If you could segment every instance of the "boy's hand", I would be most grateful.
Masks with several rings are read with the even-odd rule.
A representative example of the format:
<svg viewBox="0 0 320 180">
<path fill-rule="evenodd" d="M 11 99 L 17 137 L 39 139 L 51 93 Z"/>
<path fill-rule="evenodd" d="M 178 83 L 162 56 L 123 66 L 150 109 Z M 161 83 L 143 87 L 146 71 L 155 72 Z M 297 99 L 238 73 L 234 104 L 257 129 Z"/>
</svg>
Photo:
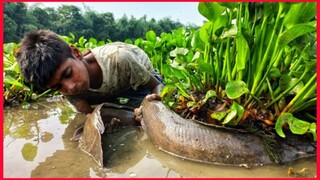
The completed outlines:
<svg viewBox="0 0 320 180">
<path fill-rule="evenodd" d="M 142 109 L 144 107 L 140 106 L 139 108 L 135 108 L 134 111 L 134 119 L 137 121 L 141 122 L 142 118 L 143 118 Z"/>
<path fill-rule="evenodd" d="M 143 106 L 138 107 L 140 108 L 135 108 L 134 111 L 134 118 L 135 120 L 140 122 L 141 121 L 143 117 L 142 110 Z M 161 99 L 161 98 L 158 94 L 154 93 L 152 94 L 150 94 L 146 96 L 146 98 L 148 101 L 152 101 L 156 100 L 160 101 Z"/>
<path fill-rule="evenodd" d="M 161 101 L 161 98 L 159 94 L 153 93 L 154 94 L 150 94 L 146 96 L 146 98 L 149 102 L 150 101 L 156 100 Z"/>
</svg>

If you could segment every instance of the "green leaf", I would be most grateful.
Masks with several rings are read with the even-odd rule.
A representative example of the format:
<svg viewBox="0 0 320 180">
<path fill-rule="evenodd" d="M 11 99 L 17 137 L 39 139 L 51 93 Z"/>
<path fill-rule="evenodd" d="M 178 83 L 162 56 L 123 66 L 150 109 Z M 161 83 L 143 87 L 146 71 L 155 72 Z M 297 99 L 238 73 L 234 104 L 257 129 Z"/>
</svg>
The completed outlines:
<svg viewBox="0 0 320 180">
<path fill-rule="evenodd" d="M 85 42 L 88 41 L 83 37 L 85 36 L 81 36 L 78 41 L 79 43 L 79 44 L 80 47 L 84 47 Z"/>
<path fill-rule="evenodd" d="M 201 63 L 200 62 L 199 67 L 200 72 L 204 72 L 211 75 L 214 75 L 214 72 L 212 64 L 208 63 Z"/>
<path fill-rule="evenodd" d="M 237 109 L 235 108 L 231 108 L 229 113 L 227 115 L 222 123 L 222 124 L 226 124 L 230 122 L 232 119 L 236 117 L 237 113 Z"/>
<path fill-rule="evenodd" d="M 230 38 L 236 37 L 236 36 L 238 32 L 237 26 L 235 25 L 231 25 L 229 29 L 227 29 L 222 33 L 220 37 L 222 39 L 231 37 Z"/>
<path fill-rule="evenodd" d="M 178 92 L 185 97 L 189 99 L 190 99 L 190 95 L 186 92 L 186 88 L 184 84 L 182 83 L 177 83 L 175 84 L 178 89 Z"/>
<path fill-rule="evenodd" d="M 37 149 L 38 147 L 30 143 L 26 143 L 26 145 L 25 143 L 21 151 L 22 153 L 23 158 L 27 161 L 33 161 L 35 157 L 37 154 Z"/>
<path fill-rule="evenodd" d="M 18 45 L 17 44 L 12 42 L 13 43 L 8 43 L 4 44 L 3 48 L 5 49 L 3 49 L 5 53 L 10 54 L 14 54 L 14 49 L 18 47 Z"/>
<path fill-rule="evenodd" d="M 170 51 L 170 56 L 173 57 L 177 57 L 179 55 L 185 55 L 183 56 L 188 55 L 186 54 L 190 51 L 188 49 L 184 48 L 180 48 L 176 47 L 173 51 Z"/>
<path fill-rule="evenodd" d="M 237 57 L 236 62 L 237 71 L 245 69 L 246 61 L 249 48 L 248 44 L 246 40 L 243 36 L 242 34 L 239 34 L 236 39 L 236 42 L 237 46 L 236 46 L 238 53 Z"/>
<path fill-rule="evenodd" d="M 231 107 L 232 110 L 233 108 L 237 110 L 237 118 L 234 124 L 232 125 L 237 125 L 241 119 L 244 113 L 244 108 L 242 106 L 235 102 L 234 101 Z"/>
<path fill-rule="evenodd" d="M 298 24 L 283 32 L 279 37 L 279 49 L 283 48 L 285 46 L 295 39 L 301 36 L 311 32 L 313 32 L 317 29 L 315 27 L 310 25 L 304 24 Z"/>
<path fill-rule="evenodd" d="M 217 96 L 216 91 L 212 90 L 208 90 L 206 94 L 205 99 L 203 101 L 204 104 L 208 99 L 212 97 L 216 97 Z"/>
<path fill-rule="evenodd" d="M 95 38 L 91 38 L 90 37 L 89 42 L 93 42 L 92 43 L 95 47 L 97 44 L 97 40 Z"/>
<path fill-rule="evenodd" d="M 226 90 L 225 90 L 228 97 L 228 98 L 233 99 L 235 99 L 248 92 L 249 92 L 249 88 L 248 90 L 246 83 L 242 81 L 231 81 L 229 82 L 228 82 L 226 86 Z"/>
<path fill-rule="evenodd" d="M 202 15 L 208 19 L 210 21 L 214 22 L 227 8 L 220 5 L 218 4 L 220 3 L 210 2 L 200 2 L 198 6 L 198 10 L 200 13 Z"/>
<path fill-rule="evenodd" d="M 14 86 L 21 87 L 22 89 L 23 85 L 22 83 L 21 85 L 21 83 L 10 76 L 6 76 L 4 79 L 4 83 L 7 84 L 16 85 Z"/>
<path fill-rule="evenodd" d="M 212 118 L 220 121 L 221 120 L 227 115 L 228 112 L 229 114 L 230 110 L 225 110 L 227 111 L 223 111 L 219 112 L 215 111 L 210 115 L 211 117 Z"/>
<path fill-rule="evenodd" d="M 310 126 L 310 123 L 296 118 L 294 117 L 293 116 L 293 120 L 289 122 L 289 127 L 292 133 L 295 134 L 301 135 L 305 134 L 308 130 Z"/>
<path fill-rule="evenodd" d="M 302 81 L 298 83 L 289 93 L 290 94 L 297 94 L 302 88 L 303 90 L 304 85 Z M 298 81 L 300 80 L 296 78 L 292 78 L 289 82 L 289 87 L 293 85 Z"/>
<path fill-rule="evenodd" d="M 205 22 L 205 24 L 200 28 L 199 32 L 199 36 L 202 42 L 206 43 L 210 43 L 211 37 L 212 26 L 212 22 L 208 21 L 210 22 Z"/>
<path fill-rule="evenodd" d="M 293 121 L 294 118 L 292 114 L 290 113 L 283 113 L 277 120 L 275 125 L 275 129 L 278 135 L 281 137 L 285 138 L 285 134 L 283 132 L 282 128 L 284 125 L 285 124 L 291 121 Z"/>
<path fill-rule="evenodd" d="M 281 77 L 281 71 L 276 67 L 272 66 L 268 74 L 269 77 L 272 78 L 277 78 Z"/>
<path fill-rule="evenodd" d="M 148 31 L 146 34 L 146 38 L 147 40 L 152 42 L 155 43 L 157 42 L 155 41 L 157 41 L 155 32 L 152 30 Z"/>
<path fill-rule="evenodd" d="M 306 2 L 302 3 L 298 3 L 294 4 L 291 5 L 289 10 L 286 14 L 284 18 L 283 24 L 288 28 L 290 28 L 295 25 L 297 24 L 306 23 L 316 17 L 316 3 L 314 2 Z"/>
<path fill-rule="evenodd" d="M 239 2 L 220 2 L 217 4 L 221 4 L 219 5 L 226 7 L 230 9 L 234 9 L 241 3 Z"/>
</svg>

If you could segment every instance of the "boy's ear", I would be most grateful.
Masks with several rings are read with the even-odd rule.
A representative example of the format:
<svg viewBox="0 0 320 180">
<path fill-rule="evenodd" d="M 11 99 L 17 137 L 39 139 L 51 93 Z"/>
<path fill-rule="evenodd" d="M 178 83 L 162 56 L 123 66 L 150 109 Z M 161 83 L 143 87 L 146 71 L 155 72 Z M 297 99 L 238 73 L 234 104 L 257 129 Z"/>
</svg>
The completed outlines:
<svg viewBox="0 0 320 180">
<path fill-rule="evenodd" d="M 77 59 L 82 60 L 83 57 L 81 52 L 80 52 L 78 48 L 77 48 L 72 45 L 68 46 L 70 47 L 72 53 Z"/>
</svg>

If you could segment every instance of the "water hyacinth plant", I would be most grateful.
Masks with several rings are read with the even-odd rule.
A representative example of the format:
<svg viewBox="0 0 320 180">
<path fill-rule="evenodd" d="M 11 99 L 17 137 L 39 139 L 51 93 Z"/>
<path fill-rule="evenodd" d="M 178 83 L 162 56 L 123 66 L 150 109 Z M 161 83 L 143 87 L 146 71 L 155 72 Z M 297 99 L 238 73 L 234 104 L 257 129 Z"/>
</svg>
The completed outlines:
<svg viewBox="0 0 320 180">
<path fill-rule="evenodd" d="M 226 126 L 239 126 L 249 120 L 261 123 L 270 129 L 274 129 L 279 136 L 284 137 L 283 126 L 295 134 L 311 133 L 316 141 L 316 120 L 315 116 L 316 104 L 316 21 L 316 3 L 227 3 L 199 2 L 198 11 L 209 20 L 197 31 L 187 31 L 183 28 L 172 32 L 172 34 L 162 34 L 158 38 L 152 31 L 147 33 L 147 41 L 138 40 L 134 43 L 145 49 L 151 58 L 154 66 L 158 68 L 165 79 L 166 85 L 162 92 L 163 101 L 183 117 L 197 119 L 212 124 Z"/>
</svg>

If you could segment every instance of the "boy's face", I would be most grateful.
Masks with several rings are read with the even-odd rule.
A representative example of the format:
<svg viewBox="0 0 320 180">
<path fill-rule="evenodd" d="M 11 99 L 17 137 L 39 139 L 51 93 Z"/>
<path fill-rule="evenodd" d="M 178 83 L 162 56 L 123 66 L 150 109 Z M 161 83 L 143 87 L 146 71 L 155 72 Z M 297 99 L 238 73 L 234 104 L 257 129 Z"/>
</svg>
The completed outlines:
<svg viewBox="0 0 320 180">
<path fill-rule="evenodd" d="M 79 94 L 88 91 L 89 87 L 89 77 L 87 69 L 84 64 L 83 61 L 76 59 L 69 58 L 63 62 L 54 74 L 53 78 L 49 82 L 47 87 L 51 89 L 55 89 L 63 93 L 68 95 Z"/>
</svg>

